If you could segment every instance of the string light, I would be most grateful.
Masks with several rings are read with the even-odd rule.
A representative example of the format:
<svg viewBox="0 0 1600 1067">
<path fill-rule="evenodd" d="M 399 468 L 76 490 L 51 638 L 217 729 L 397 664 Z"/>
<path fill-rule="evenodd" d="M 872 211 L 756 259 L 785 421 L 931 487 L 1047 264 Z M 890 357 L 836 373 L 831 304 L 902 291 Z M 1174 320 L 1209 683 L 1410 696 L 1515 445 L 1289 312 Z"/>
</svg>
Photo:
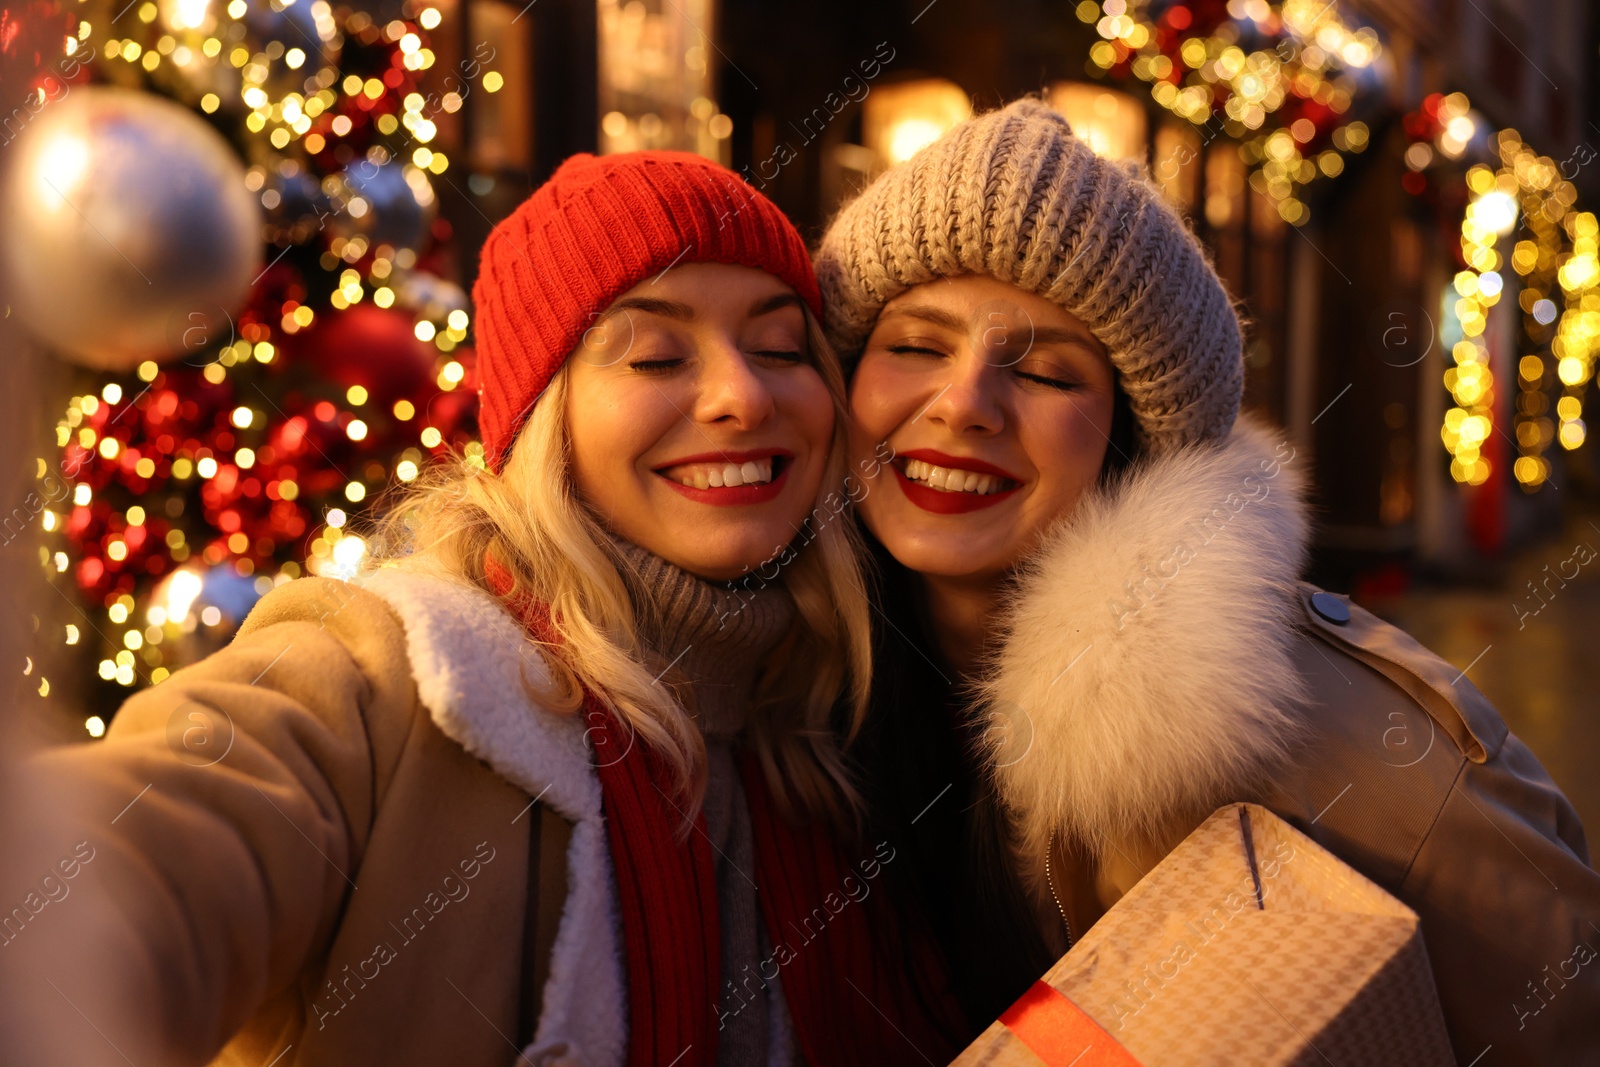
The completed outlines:
<svg viewBox="0 0 1600 1067">
<path fill-rule="evenodd" d="M 1438 185 L 1428 175 L 1448 173 L 1448 164 L 1476 155 L 1480 159 L 1464 172 L 1467 204 L 1460 225 L 1461 272 L 1457 273 L 1445 320 L 1454 363 L 1443 380 L 1455 403 L 1446 413 L 1440 437 L 1452 456 L 1451 475 L 1458 481 L 1481 485 L 1491 471 L 1481 452 L 1491 433 L 1504 433 L 1494 425 L 1494 381 L 1483 336 L 1490 308 L 1499 301 L 1509 277 L 1520 279 L 1518 299 L 1525 348 L 1515 362 L 1517 393 L 1513 416 L 1514 478 L 1526 492 L 1536 491 L 1549 480 L 1550 464 L 1545 452 L 1556 442 L 1568 450 L 1581 446 L 1587 437 L 1581 400 L 1592 377 L 1600 334 L 1600 266 L 1595 215 L 1576 209 L 1577 192 L 1554 159 L 1537 154 L 1512 128 L 1488 136 L 1486 124 L 1463 93 L 1433 94 L 1403 122 L 1413 142 L 1406 154 L 1405 188 L 1417 196 Z M 1504 245 L 1514 230 L 1525 234 L 1505 253 Z M 1551 388 L 1560 389 L 1552 420 Z"/>
<path fill-rule="evenodd" d="M 308 294 L 293 258 L 283 259 L 216 347 L 162 367 L 151 360 L 70 400 L 51 434 L 60 460 L 37 462 L 40 482 L 70 470 L 70 497 L 39 511 L 42 569 L 79 595 L 99 618 L 96 629 L 57 626 L 54 641 L 64 646 L 102 645 L 89 654 L 101 680 L 123 690 L 160 682 L 205 650 L 196 634 L 237 624 L 236 612 L 217 599 L 247 588 L 257 595 L 305 573 L 354 574 L 367 553 L 362 539 L 346 533 L 352 505 L 365 506 L 387 480 L 414 482 L 431 450 L 462 447 L 464 407 L 432 404 L 442 394 L 472 387 L 468 314 L 417 266 L 417 247 L 397 248 L 374 239 L 389 192 L 350 190 L 340 199 L 323 186 L 343 224 L 331 238 L 320 237 L 322 216 L 308 233 L 269 228 L 268 240 L 281 246 L 327 240 L 323 268 L 339 275 L 327 306 Z M 335 173 L 344 158 L 323 156 L 350 144 L 370 160 L 397 162 L 416 205 L 428 210 L 437 202 L 431 181 L 451 164 L 439 147 L 438 113 L 460 110 L 461 94 L 425 95 L 419 81 L 438 63 L 428 35 L 444 22 L 439 7 L 417 5 L 412 14 L 383 24 L 323 0 L 301 0 L 296 40 L 262 40 L 248 0 L 145 0 L 117 16 L 114 39 L 92 44 L 89 23 L 81 20 L 62 47 L 91 66 L 128 65 L 149 86 L 189 79 L 192 105 L 255 142 L 247 184 L 270 219 L 298 204 L 293 182 Z M 406 317 L 437 360 L 401 398 L 381 373 L 332 387 L 283 340 L 321 326 L 324 315 L 364 304 Z M 338 70 L 324 57 L 324 46 L 341 37 L 362 47 L 345 49 Z M 466 440 L 465 459 L 482 467 L 482 445 Z M 104 734 L 106 719 L 84 719 L 91 736 Z M 214 63 L 229 75 L 195 77 Z M 299 397 L 309 368 L 311 396 Z"/>
<path fill-rule="evenodd" d="M 1343 154 L 1365 151 L 1371 134 L 1364 122 L 1344 119 L 1362 88 L 1360 79 L 1380 58 L 1383 50 L 1373 28 L 1347 26 L 1333 5 L 1320 0 L 1229 0 L 1226 20 L 1204 31 L 1195 26 L 1195 11 L 1183 4 L 1170 5 L 1155 19 L 1141 0 L 1085 0 L 1075 8 L 1078 18 L 1093 25 L 1102 39 L 1090 48 L 1089 74 L 1099 77 L 1108 73 L 1129 74 L 1151 85 L 1151 96 L 1159 105 L 1200 127 L 1216 122 L 1239 144 L 1240 157 L 1251 167 L 1250 185 L 1269 198 L 1285 221 L 1301 226 L 1311 217 L 1300 192 L 1306 185 L 1344 171 Z M 1264 43 L 1246 52 L 1241 28 L 1248 25 L 1248 36 Z"/>
</svg>

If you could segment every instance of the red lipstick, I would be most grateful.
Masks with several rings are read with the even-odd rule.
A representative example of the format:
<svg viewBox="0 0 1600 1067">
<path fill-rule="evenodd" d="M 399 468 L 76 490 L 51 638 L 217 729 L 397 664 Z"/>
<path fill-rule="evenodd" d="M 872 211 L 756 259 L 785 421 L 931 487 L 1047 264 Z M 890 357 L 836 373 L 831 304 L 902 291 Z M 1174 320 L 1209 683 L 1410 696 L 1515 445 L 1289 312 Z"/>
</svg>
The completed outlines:
<svg viewBox="0 0 1600 1067">
<path fill-rule="evenodd" d="M 1012 488 L 988 494 L 943 491 L 908 478 L 899 462 L 890 464 L 901 490 L 911 502 L 923 510 L 936 514 L 962 514 L 982 510 L 996 505 L 1013 495 L 1022 485 L 1014 484 Z M 1020 479 L 1002 468 L 977 459 L 955 456 L 931 449 L 915 449 L 900 453 L 898 458 L 918 460 L 943 467 L 991 475 L 1020 484 Z"/>
<path fill-rule="evenodd" d="M 716 506 L 745 506 L 761 504 L 773 500 L 782 492 L 791 466 L 792 453 L 785 449 L 760 449 L 704 453 L 676 459 L 653 470 L 669 486 L 691 501 Z M 700 488 L 683 484 L 665 476 L 662 471 L 678 466 L 693 463 L 730 463 L 737 464 L 771 458 L 774 463 L 773 479 L 766 483 L 724 487 Z"/>
<path fill-rule="evenodd" d="M 908 478 L 898 465 L 891 465 L 901 489 L 911 502 L 924 510 L 937 514 L 960 514 L 984 509 L 996 505 L 1015 493 L 1020 486 L 990 494 L 982 495 L 974 493 L 941 491 Z"/>
</svg>

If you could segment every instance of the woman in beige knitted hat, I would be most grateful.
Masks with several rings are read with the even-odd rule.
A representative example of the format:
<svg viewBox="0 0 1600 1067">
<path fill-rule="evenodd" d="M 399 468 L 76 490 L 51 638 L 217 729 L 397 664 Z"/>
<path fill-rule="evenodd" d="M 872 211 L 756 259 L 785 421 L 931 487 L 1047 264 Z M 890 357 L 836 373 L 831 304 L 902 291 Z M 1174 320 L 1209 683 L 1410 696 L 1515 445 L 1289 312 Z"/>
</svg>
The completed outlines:
<svg viewBox="0 0 1600 1067">
<path fill-rule="evenodd" d="M 1272 429 L 1241 415 L 1241 324 L 1201 245 L 1140 174 L 1096 157 L 1043 102 L 1027 98 L 967 122 L 878 179 L 834 219 L 816 256 L 831 340 L 854 369 L 850 395 L 857 451 L 895 458 L 868 481 L 859 512 L 881 551 L 884 574 L 874 711 L 862 760 L 879 818 L 907 856 L 973 1029 L 984 1027 L 1205 816 L 1226 801 L 1259 801 L 1417 910 L 1456 1055 L 1483 1063 L 1591 1062 L 1600 1050 L 1600 970 L 1536 997 L 1530 982 L 1600 945 L 1600 888 L 1576 814 L 1537 761 L 1461 673 L 1355 604 L 1299 580 L 1309 541 L 1302 457 Z"/>
</svg>

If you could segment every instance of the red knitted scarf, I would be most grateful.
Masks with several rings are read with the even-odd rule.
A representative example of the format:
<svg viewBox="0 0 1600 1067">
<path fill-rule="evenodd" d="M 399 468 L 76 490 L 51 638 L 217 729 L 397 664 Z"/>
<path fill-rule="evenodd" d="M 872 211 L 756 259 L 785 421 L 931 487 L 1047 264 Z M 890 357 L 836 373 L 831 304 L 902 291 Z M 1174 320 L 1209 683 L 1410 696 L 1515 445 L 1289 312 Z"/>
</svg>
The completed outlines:
<svg viewBox="0 0 1600 1067">
<path fill-rule="evenodd" d="M 848 861 L 835 838 L 818 822 L 798 828 L 778 812 L 764 774 L 747 752 L 740 768 L 754 836 L 758 895 L 773 951 L 755 975 L 726 976 L 736 984 L 780 982 L 805 1059 L 816 1067 L 889 1067 L 947 1063 L 959 1049 L 949 1033 L 964 1026 L 939 957 L 928 937 L 908 937 L 888 892 L 894 851 L 884 844 Z M 627 968 L 630 1066 L 714 1067 L 717 1059 L 720 941 L 714 862 L 702 814 L 685 840 L 682 814 L 667 768 L 591 694 L 585 694 L 584 713 L 600 783 L 621 915 Z M 545 606 L 513 597 L 513 606 L 528 631 L 543 640 L 549 632 Z M 487 568 L 491 587 L 503 597 L 512 585 L 509 574 L 491 559 Z"/>
</svg>

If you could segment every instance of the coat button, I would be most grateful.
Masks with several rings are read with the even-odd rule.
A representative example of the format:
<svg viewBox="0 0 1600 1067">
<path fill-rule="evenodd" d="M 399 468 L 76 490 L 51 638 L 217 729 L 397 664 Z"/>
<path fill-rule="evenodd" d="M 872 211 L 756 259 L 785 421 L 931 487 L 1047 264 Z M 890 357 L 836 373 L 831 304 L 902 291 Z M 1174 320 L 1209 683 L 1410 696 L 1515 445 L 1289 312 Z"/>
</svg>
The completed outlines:
<svg viewBox="0 0 1600 1067">
<path fill-rule="evenodd" d="M 1329 622 L 1340 625 L 1347 624 L 1351 617 L 1349 606 L 1340 596 L 1324 591 L 1318 591 L 1313 594 L 1310 601 L 1311 606 L 1316 613 Z"/>
</svg>

